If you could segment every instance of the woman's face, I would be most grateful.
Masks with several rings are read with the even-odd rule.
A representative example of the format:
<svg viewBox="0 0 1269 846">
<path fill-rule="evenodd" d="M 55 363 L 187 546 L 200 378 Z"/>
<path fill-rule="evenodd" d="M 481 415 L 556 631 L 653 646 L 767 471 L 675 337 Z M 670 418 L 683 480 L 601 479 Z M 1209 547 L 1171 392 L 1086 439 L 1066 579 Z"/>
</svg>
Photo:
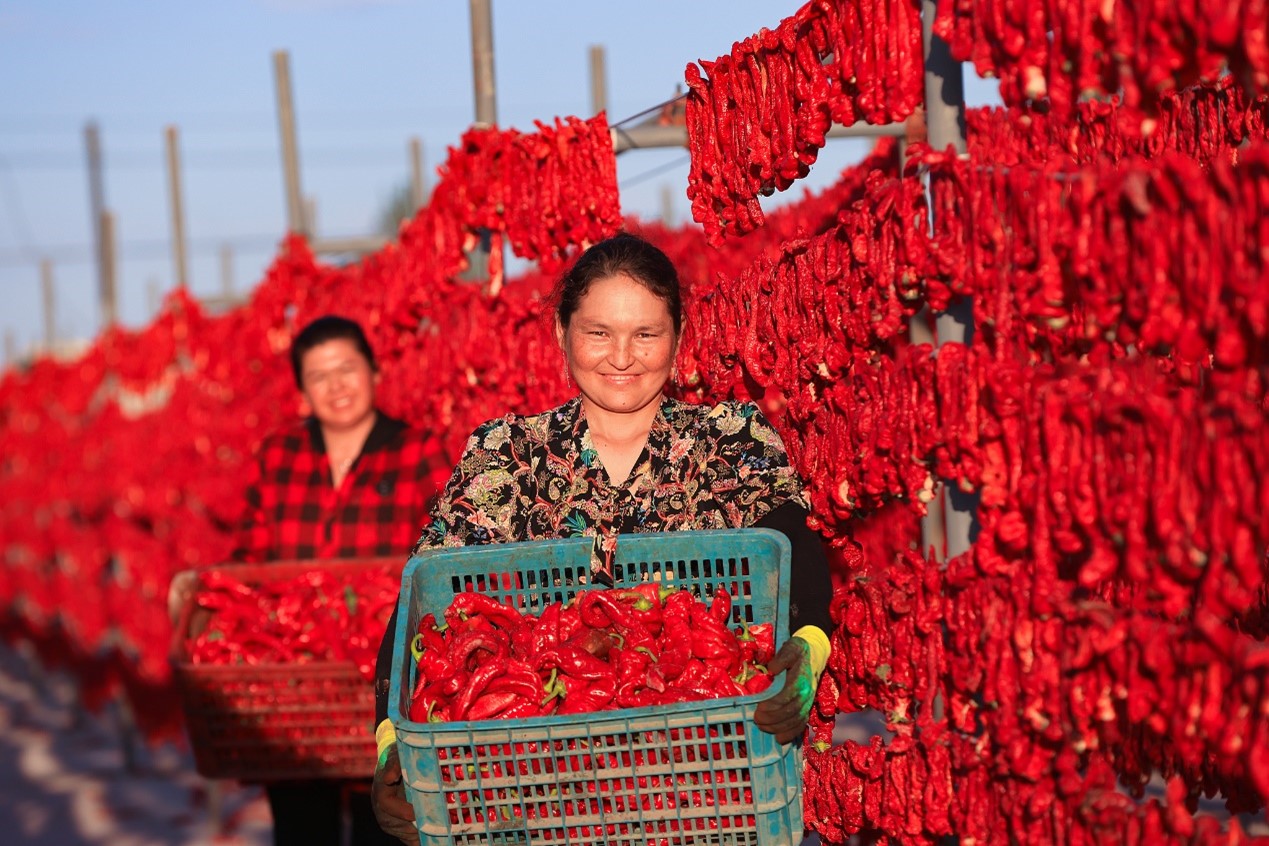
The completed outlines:
<svg viewBox="0 0 1269 846">
<path fill-rule="evenodd" d="M 374 395 L 378 377 L 352 340 L 336 338 L 313 347 L 301 356 L 301 372 L 302 392 L 318 421 L 325 429 L 334 431 L 355 428 L 374 415 Z"/>
<path fill-rule="evenodd" d="M 557 321 L 557 337 L 564 351 L 569 370 L 584 400 L 592 406 L 614 413 L 636 412 L 659 400 L 663 388 L 671 375 L 677 343 L 673 320 L 665 301 L 627 275 L 622 274 L 595 280 L 581 299 L 566 329 Z"/>
</svg>

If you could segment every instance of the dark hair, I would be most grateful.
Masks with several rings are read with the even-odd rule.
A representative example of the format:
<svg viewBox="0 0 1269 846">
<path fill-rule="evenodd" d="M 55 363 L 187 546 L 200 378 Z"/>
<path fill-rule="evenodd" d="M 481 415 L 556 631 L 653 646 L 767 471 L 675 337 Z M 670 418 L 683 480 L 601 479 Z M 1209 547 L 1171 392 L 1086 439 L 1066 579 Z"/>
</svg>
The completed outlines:
<svg viewBox="0 0 1269 846">
<path fill-rule="evenodd" d="M 290 350 L 291 361 L 297 386 L 303 390 L 302 371 L 302 357 L 310 350 L 327 342 L 338 339 L 346 339 L 352 342 L 368 363 L 372 372 L 377 372 L 377 366 L 373 352 L 360 325 L 354 321 L 337 315 L 327 315 L 316 318 L 306 325 L 294 338 Z"/>
<path fill-rule="evenodd" d="M 683 309 L 681 288 L 676 268 L 664 252 L 639 236 L 623 232 L 593 245 L 582 254 L 570 270 L 564 274 L 557 286 L 557 303 L 556 313 L 561 325 L 567 328 L 570 318 L 594 281 L 617 275 L 626 275 L 638 282 L 665 302 L 672 318 L 676 336 L 681 334 Z"/>
</svg>

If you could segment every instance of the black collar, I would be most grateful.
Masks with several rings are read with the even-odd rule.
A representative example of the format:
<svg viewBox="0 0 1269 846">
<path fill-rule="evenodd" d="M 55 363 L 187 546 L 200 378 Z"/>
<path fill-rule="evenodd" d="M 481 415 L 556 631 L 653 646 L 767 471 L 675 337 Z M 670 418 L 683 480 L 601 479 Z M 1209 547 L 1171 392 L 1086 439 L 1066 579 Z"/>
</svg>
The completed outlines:
<svg viewBox="0 0 1269 846">
<path fill-rule="evenodd" d="M 376 418 L 375 424 L 362 447 L 360 454 L 366 454 L 383 450 L 394 442 L 406 427 L 405 423 L 375 410 Z M 308 417 L 305 422 L 309 434 L 312 447 L 317 454 L 326 454 L 326 449 L 320 424 L 315 417 Z"/>
</svg>

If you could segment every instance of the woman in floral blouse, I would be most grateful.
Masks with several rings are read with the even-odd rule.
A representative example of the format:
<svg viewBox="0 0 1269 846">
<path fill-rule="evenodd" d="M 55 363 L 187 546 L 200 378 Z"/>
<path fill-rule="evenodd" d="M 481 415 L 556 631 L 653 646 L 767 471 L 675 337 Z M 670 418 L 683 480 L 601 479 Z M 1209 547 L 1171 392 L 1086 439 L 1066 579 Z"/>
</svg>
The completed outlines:
<svg viewBox="0 0 1269 846">
<path fill-rule="evenodd" d="M 585 536 L 596 539 L 592 564 L 597 582 L 607 580 L 618 534 L 765 526 L 788 534 L 793 548 L 790 636 L 768 668 L 773 674 L 788 669 L 784 688 L 756 708 L 755 723 L 785 743 L 802 735 L 828 651 L 830 581 L 822 544 L 806 526 L 807 511 L 800 481 L 776 432 L 753 403 L 725 402 L 711 407 L 686 403 L 666 397 L 682 328 L 682 300 L 676 269 L 662 251 L 637 236 L 622 233 L 588 249 L 561 281 L 555 327 L 568 375 L 579 395 L 558 408 L 530 416 L 510 415 L 484 423 L 473 433 L 415 549 Z M 412 809 L 405 797 L 394 743 L 385 741 L 373 788 L 380 825 L 407 842 L 417 842 Z M 382 738 L 391 731 L 385 717 L 394 618 L 385 634 L 376 689 Z"/>
</svg>

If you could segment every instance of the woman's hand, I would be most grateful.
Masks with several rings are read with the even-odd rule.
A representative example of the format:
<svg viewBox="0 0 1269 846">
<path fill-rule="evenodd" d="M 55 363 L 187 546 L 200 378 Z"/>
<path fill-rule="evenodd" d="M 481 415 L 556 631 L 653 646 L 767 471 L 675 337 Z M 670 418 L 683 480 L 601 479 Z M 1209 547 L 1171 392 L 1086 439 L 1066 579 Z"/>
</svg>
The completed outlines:
<svg viewBox="0 0 1269 846">
<path fill-rule="evenodd" d="M 755 711 L 754 720 L 760 729 L 775 736 L 778 742 L 787 743 L 801 737 L 805 730 L 816 693 L 818 678 L 811 655 L 811 646 L 800 637 L 792 637 L 785 642 L 767 668 L 773 676 L 784 670 L 788 670 L 782 690 L 759 703 Z"/>
<path fill-rule="evenodd" d="M 416 845 L 420 843 L 419 833 L 415 826 L 413 806 L 406 797 L 398 753 L 394 743 L 376 770 L 372 781 L 371 800 L 375 816 L 381 828 L 404 843 Z"/>
</svg>

